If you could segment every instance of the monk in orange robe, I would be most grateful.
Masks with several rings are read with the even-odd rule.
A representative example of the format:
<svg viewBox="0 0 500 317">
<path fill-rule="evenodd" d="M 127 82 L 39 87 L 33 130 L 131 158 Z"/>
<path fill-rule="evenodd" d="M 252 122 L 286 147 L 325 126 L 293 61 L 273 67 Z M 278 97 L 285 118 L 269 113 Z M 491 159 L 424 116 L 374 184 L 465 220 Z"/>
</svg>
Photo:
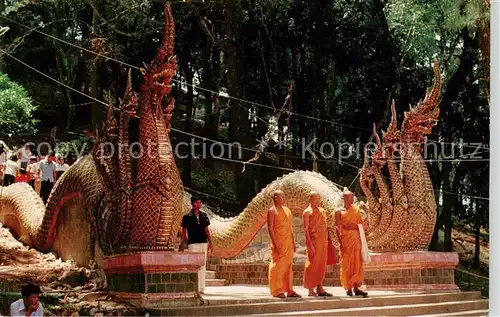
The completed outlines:
<svg viewBox="0 0 500 317">
<path fill-rule="evenodd" d="M 319 206 L 320 202 L 320 198 L 319 194 L 315 192 L 310 192 L 310 205 L 303 211 L 303 224 L 307 248 L 306 254 L 307 258 L 304 269 L 304 277 L 303 284 L 309 291 L 309 296 L 333 296 L 324 290 L 323 283 L 325 277 L 328 253 L 328 241 L 327 216 L 325 210 Z M 316 293 L 314 290 L 316 287 Z"/>
<path fill-rule="evenodd" d="M 293 271 L 292 269 L 294 253 L 296 249 L 293 236 L 292 223 L 292 214 L 289 208 L 284 205 L 283 191 L 276 191 L 273 196 L 274 204 L 268 211 L 267 223 L 271 244 L 271 258 L 268 275 L 271 295 L 275 297 L 285 298 L 285 292 L 288 297 L 302 297 L 293 290 Z"/>
<path fill-rule="evenodd" d="M 341 267 L 340 272 L 340 277 L 341 283 L 348 296 L 353 296 L 353 290 L 355 295 L 366 297 L 368 294 L 359 289 L 364 279 L 363 264 L 361 249 L 362 248 L 360 234 L 358 224 L 363 224 L 359 211 L 359 207 L 353 205 L 354 197 L 353 193 L 345 189 L 343 197 L 344 199 L 344 207 L 335 212 L 337 234 L 339 238 L 340 248 L 339 256 L 340 260 L 339 262 Z"/>
</svg>

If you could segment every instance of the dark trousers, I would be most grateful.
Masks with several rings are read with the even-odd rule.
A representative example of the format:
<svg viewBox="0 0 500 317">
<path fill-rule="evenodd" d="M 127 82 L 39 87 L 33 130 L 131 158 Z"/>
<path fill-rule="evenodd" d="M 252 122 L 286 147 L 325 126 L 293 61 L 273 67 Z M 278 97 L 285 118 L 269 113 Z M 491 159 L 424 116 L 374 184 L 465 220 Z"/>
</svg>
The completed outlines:
<svg viewBox="0 0 500 317">
<path fill-rule="evenodd" d="M 35 179 L 31 179 L 33 180 L 29 180 L 29 183 L 32 188 L 35 189 Z"/>
<path fill-rule="evenodd" d="M 40 191 L 40 195 L 44 203 L 45 204 L 46 204 L 53 187 L 54 183 L 49 181 L 42 181 L 41 184 Z"/>
<path fill-rule="evenodd" d="M 9 186 L 9 185 L 14 183 L 15 181 L 15 176 L 7 174 L 4 175 L 3 186 Z"/>
</svg>

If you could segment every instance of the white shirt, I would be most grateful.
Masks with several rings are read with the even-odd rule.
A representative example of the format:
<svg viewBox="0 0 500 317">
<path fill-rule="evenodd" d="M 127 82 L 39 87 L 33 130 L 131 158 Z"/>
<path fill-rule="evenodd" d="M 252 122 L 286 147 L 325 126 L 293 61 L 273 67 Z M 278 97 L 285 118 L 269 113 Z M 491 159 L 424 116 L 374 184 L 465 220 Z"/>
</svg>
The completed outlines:
<svg viewBox="0 0 500 317">
<path fill-rule="evenodd" d="M 19 170 L 19 165 L 15 162 L 11 160 L 8 160 L 5 164 L 5 168 L 4 173 L 8 175 L 16 176 Z"/>
<path fill-rule="evenodd" d="M 30 164 L 29 164 L 27 168 L 27 172 L 30 172 L 32 176 L 31 176 L 33 180 L 35 177 L 35 175 L 38 169 L 39 164 L 37 163 L 39 162 L 35 162 Z"/>
<path fill-rule="evenodd" d="M 10 304 L 10 316 L 24 316 L 26 312 L 26 307 L 25 307 L 23 299 L 22 298 Z M 38 309 L 29 316 L 43 316 L 43 307 L 41 303 L 39 301 Z"/>
<path fill-rule="evenodd" d="M 63 164 L 56 163 L 56 171 L 63 171 L 63 172 L 67 170 L 68 168 L 69 170 L 69 165 L 65 163 Z"/>
<path fill-rule="evenodd" d="M 38 166 L 38 170 L 40 170 L 40 180 L 43 181 L 47 181 L 54 182 L 54 176 L 53 174 L 56 170 L 56 164 L 53 162 L 48 162 L 47 158 L 43 159 L 45 160 L 40 161 Z"/>
<path fill-rule="evenodd" d="M 29 162 L 30 158 L 32 154 L 30 150 L 31 149 L 27 149 L 24 147 L 17 152 L 21 153 L 21 159 L 20 157 L 21 162 Z"/>
</svg>

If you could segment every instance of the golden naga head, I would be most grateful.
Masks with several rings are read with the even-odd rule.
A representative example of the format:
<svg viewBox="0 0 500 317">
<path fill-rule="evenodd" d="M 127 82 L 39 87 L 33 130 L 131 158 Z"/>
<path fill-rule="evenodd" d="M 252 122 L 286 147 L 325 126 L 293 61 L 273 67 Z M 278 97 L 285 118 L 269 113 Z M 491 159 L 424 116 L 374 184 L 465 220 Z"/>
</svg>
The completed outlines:
<svg viewBox="0 0 500 317">
<path fill-rule="evenodd" d="M 436 125 L 439 115 L 439 99 L 441 87 L 441 78 L 438 61 L 436 59 L 433 66 L 434 70 L 434 84 L 431 90 L 427 92 L 424 100 L 418 102 L 417 106 L 413 108 L 411 106 L 409 111 L 405 112 L 405 116 L 401 130 L 402 141 L 406 143 L 409 142 L 422 143 L 424 140 L 424 136 L 429 134 L 432 132 L 432 128 Z"/>
</svg>

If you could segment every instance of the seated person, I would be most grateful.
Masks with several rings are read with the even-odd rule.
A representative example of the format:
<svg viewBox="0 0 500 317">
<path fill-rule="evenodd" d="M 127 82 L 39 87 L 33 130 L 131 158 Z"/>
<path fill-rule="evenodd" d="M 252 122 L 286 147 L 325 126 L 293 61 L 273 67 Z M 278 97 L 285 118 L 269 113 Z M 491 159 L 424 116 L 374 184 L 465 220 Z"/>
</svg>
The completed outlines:
<svg viewBox="0 0 500 317">
<path fill-rule="evenodd" d="M 39 297 L 41 290 L 39 286 L 31 283 L 27 283 L 21 287 L 21 292 L 22 298 L 14 302 L 10 306 L 10 316 L 43 316 L 43 306 L 39 301 Z"/>
</svg>

